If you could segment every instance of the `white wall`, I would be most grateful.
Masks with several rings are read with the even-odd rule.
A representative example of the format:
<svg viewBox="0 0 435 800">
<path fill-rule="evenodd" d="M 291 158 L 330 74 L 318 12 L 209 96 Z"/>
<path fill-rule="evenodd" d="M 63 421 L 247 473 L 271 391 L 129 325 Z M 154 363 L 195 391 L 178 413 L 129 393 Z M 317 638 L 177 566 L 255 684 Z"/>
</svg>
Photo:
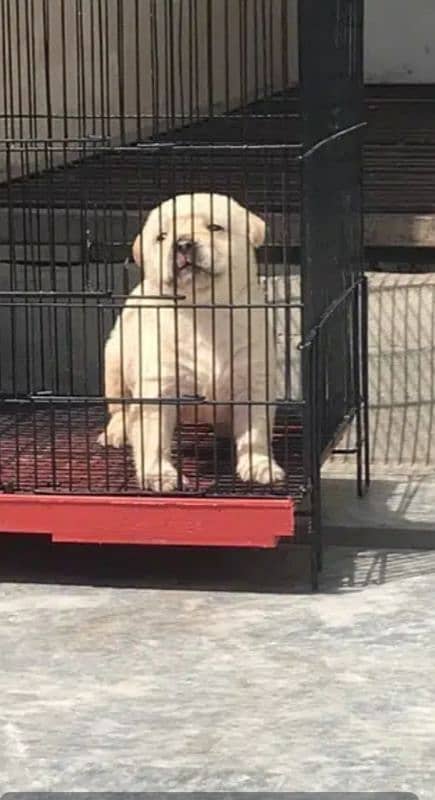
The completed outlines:
<svg viewBox="0 0 435 800">
<path fill-rule="evenodd" d="M 383 82 L 393 83 L 398 82 L 421 83 L 435 81 L 435 0 L 365 0 L 365 80 L 372 83 Z"/>
<path fill-rule="evenodd" d="M 122 0 L 123 18 L 117 19 L 117 0 L 109 0 L 101 5 L 103 13 L 102 23 L 108 34 L 107 41 L 100 46 L 97 9 L 101 4 L 82 0 L 83 60 L 77 58 L 77 48 L 81 44 L 76 2 L 61 0 L 50 0 L 48 4 L 49 70 L 47 75 L 44 53 L 43 0 L 5 0 L 8 13 L 0 15 L 0 43 L 6 47 L 6 77 L 0 83 L 0 111 L 16 115 L 15 126 L 7 125 L 7 135 L 27 136 L 31 131 L 26 123 L 18 123 L 19 114 L 46 114 L 47 85 L 50 91 L 53 115 L 69 114 L 68 136 L 101 131 L 100 124 L 91 120 L 79 126 L 72 118 L 78 114 L 101 116 L 101 111 L 115 118 L 119 113 L 119 82 L 124 83 L 126 124 L 134 134 L 139 116 L 141 126 L 145 127 L 145 116 L 152 114 L 152 75 L 150 23 L 153 0 Z M 367 81 L 396 81 L 420 82 L 435 81 L 435 0 L 365 0 L 365 73 Z M 255 78 L 254 62 L 254 24 L 257 29 L 258 71 L 258 91 L 263 94 L 265 76 L 267 89 L 278 89 L 282 86 L 281 3 L 287 2 L 289 23 L 288 67 L 291 81 L 297 74 L 296 0 L 247 0 L 248 81 L 251 97 Z M 188 113 L 197 100 L 204 111 L 207 103 L 206 0 L 196 0 L 198 12 L 197 42 L 198 97 L 191 96 L 189 76 L 189 9 L 195 6 L 187 0 L 171 0 L 174 22 L 174 91 L 178 98 L 183 83 L 184 111 Z M 225 45 L 224 8 L 228 8 L 230 18 L 228 47 L 230 103 L 238 103 L 240 96 L 240 0 L 212 0 L 213 16 L 213 62 L 214 102 L 220 106 L 225 100 Z M 165 10 L 168 6 L 167 0 L 154 0 L 160 103 L 160 113 L 164 113 L 166 94 Z M 45 119 L 40 119 L 31 132 L 44 138 L 47 134 Z M 52 135 L 62 137 L 65 131 L 61 120 L 53 123 Z M 62 65 L 64 55 L 67 70 L 66 93 L 63 92 Z M 63 8 L 66 46 L 62 45 L 60 13 Z M 109 132 L 115 136 L 120 127 L 113 118 Z M 33 44 L 30 54 L 25 41 L 29 31 Z M 1 28 L 10 16 L 10 34 Z M 120 69 L 120 42 L 123 52 L 123 65 Z M 267 10 L 263 24 L 261 11 L 263 6 Z M 139 8 L 137 35 L 135 13 Z M 0 135 L 4 135 L 4 127 L 0 122 Z M 28 74 L 32 83 L 29 97 Z M 182 35 L 177 31 L 181 19 Z"/>
<path fill-rule="evenodd" d="M 123 19 L 117 19 L 117 0 L 109 0 L 101 4 L 82 0 L 83 60 L 76 57 L 81 35 L 77 11 L 79 4 L 70 0 L 48 0 L 49 70 L 44 53 L 43 0 L 4 0 L 8 14 L 0 14 L 0 44 L 6 50 L 6 76 L 0 83 L 0 112 L 8 114 L 8 121 L 0 120 L 0 136 L 47 138 L 47 86 L 51 95 L 52 137 L 106 133 L 117 139 L 119 135 L 119 83 L 124 83 L 126 139 L 134 139 L 138 133 L 145 138 L 149 128 L 147 119 L 153 112 L 151 37 L 151 10 L 156 11 L 156 34 L 154 46 L 158 51 L 159 103 L 160 115 L 172 106 L 165 79 L 168 54 L 165 44 L 165 10 L 169 5 L 166 0 L 122 0 Z M 365 77 L 368 82 L 435 82 L 435 0 L 365 0 Z M 288 10 L 288 70 L 290 83 L 297 78 L 297 0 L 247 0 L 248 94 L 253 97 L 255 78 L 254 45 L 258 53 L 258 91 L 260 95 L 282 87 L 281 4 L 286 2 Z M 188 115 L 197 102 L 203 113 L 207 106 L 206 0 L 195 0 L 198 12 L 196 65 L 194 56 L 192 65 L 199 75 L 197 93 L 189 78 L 189 9 L 196 7 L 194 0 L 171 0 L 174 20 L 174 111 L 180 113 L 180 90 L 183 86 L 183 110 Z M 212 0 L 213 18 L 213 61 L 214 105 L 219 109 L 226 103 L 225 34 L 224 11 L 227 6 L 230 18 L 228 47 L 229 69 L 229 106 L 237 106 L 240 101 L 240 0 Z M 108 38 L 100 45 L 97 10 L 103 8 L 102 22 Z M 66 92 L 63 91 L 62 64 L 64 58 L 67 73 Z M 62 9 L 64 13 L 65 48 L 61 37 Z M 28 34 L 33 41 L 30 53 L 25 40 Z M 18 118 L 33 115 L 33 125 Z M 101 113 L 113 118 L 101 125 Z M 1 28 L 10 19 L 10 34 Z M 66 130 L 62 118 L 65 112 L 69 118 Z M 138 35 L 136 29 L 136 7 L 138 12 Z M 79 123 L 77 116 L 89 117 Z M 265 21 L 260 12 L 266 8 Z M 179 37 L 180 19 L 183 33 Z M 3 147 L 0 162 L 5 158 Z"/>
<path fill-rule="evenodd" d="M 5 45 L 5 76 L 0 82 L 0 137 L 18 138 L 59 139 L 104 134 L 117 144 L 123 131 L 127 142 L 146 138 L 150 132 L 152 116 L 183 113 L 187 119 L 198 112 L 207 113 L 209 101 L 207 39 L 207 0 L 124 0 L 120 5 L 114 0 L 99 4 L 93 0 L 82 0 L 82 4 L 66 0 L 6 0 L 7 14 L 0 15 L 0 46 Z M 246 0 L 246 6 L 238 0 L 211 0 L 213 107 L 219 111 L 238 106 L 241 102 L 279 90 L 285 80 L 283 62 L 287 60 L 289 75 L 294 75 L 297 63 L 296 0 Z M 283 7 L 287 7 L 290 45 L 285 59 L 281 16 Z M 169 8 L 173 19 L 173 44 L 169 44 Z M 32 170 L 32 153 L 28 151 L 25 168 Z M 19 158 L 12 152 L 12 159 L 20 169 Z M 70 148 L 67 158 L 75 156 Z M 46 120 L 50 108 L 50 126 Z M 245 60 L 246 72 L 241 76 Z M 246 45 L 246 57 L 241 56 Z M 0 156 L 4 166 L 4 151 Z"/>
</svg>

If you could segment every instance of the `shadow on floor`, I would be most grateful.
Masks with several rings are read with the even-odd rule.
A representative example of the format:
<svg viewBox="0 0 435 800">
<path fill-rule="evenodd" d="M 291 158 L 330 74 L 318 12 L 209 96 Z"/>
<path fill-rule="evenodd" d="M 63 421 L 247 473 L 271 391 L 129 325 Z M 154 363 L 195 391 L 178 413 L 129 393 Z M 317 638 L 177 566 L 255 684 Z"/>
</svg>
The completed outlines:
<svg viewBox="0 0 435 800">
<path fill-rule="evenodd" d="M 356 497 L 354 483 L 351 479 L 324 477 L 323 482 L 323 505 L 325 532 L 325 539 L 328 544 L 380 548 L 398 548 L 435 549 L 435 477 L 427 474 L 398 475 L 389 479 L 377 478 L 373 480 L 369 491 L 364 498 Z"/>
<path fill-rule="evenodd" d="M 309 549 L 304 547 L 280 547 L 276 550 L 264 550 L 220 548 L 175 548 L 132 546 L 52 544 L 48 537 L 1 535 L 0 540 L 0 577 L 3 582 L 27 582 L 126 587 L 201 590 L 277 592 L 300 591 L 311 591 Z"/>
<path fill-rule="evenodd" d="M 286 545 L 274 550 L 215 548 L 166 548 L 129 546 L 54 544 L 45 536 L 15 536 L 2 534 L 0 538 L 0 580 L 7 582 L 89 585 L 102 586 L 268 593 L 311 593 L 310 555 L 308 547 Z M 320 587 L 322 593 L 339 593 L 343 591 L 360 591 L 368 587 L 435 572 L 435 483 L 416 476 L 410 480 L 375 480 L 368 495 L 361 499 L 356 497 L 354 481 L 325 478 L 323 482 L 325 519 L 327 523 L 324 534 L 326 549 Z"/>
<path fill-rule="evenodd" d="M 361 591 L 367 588 L 393 583 L 425 575 L 435 574 L 435 550 L 389 549 L 366 549 L 351 547 L 338 547 L 334 546 L 326 548 L 325 566 L 321 579 L 321 592 L 325 594 L 337 593 L 347 591 Z"/>
<path fill-rule="evenodd" d="M 281 547 L 273 551 L 218 548 L 162 548 L 53 544 L 46 537 L 2 535 L 0 539 L 0 578 L 2 582 L 103 586 L 173 590 L 311 594 L 309 550 L 294 546 Z M 330 594 L 345 591 L 360 591 L 367 587 L 435 572 L 435 552 L 425 551 L 381 550 L 375 551 L 352 547 L 335 547 L 327 547 L 320 584 L 320 592 Z"/>
</svg>

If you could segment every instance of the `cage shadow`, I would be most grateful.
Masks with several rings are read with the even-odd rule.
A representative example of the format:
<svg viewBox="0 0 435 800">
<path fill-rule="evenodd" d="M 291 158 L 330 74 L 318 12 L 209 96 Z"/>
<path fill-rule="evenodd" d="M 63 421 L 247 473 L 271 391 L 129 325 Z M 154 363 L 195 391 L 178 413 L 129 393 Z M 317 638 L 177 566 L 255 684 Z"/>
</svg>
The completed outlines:
<svg viewBox="0 0 435 800">
<path fill-rule="evenodd" d="M 375 479 L 368 494 L 362 499 L 355 499 L 353 480 L 328 478 L 324 482 L 324 501 L 325 519 L 324 538 L 328 553 L 334 550 L 334 559 L 326 559 L 322 583 L 323 591 L 336 591 L 339 584 L 343 588 L 360 589 L 435 572 L 435 482 L 425 474 L 385 479 Z"/>
<path fill-rule="evenodd" d="M 326 551 L 325 566 L 321 583 L 321 593 L 326 594 L 344 593 L 349 591 L 361 592 L 367 589 L 426 575 L 435 575 L 435 550 L 418 550 L 391 548 L 385 548 L 377 550 L 352 547 L 329 547 Z"/>
<path fill-rule="evenodd" d="M 296 545 L 280 546 L 274 550 L 240 549 L 235 548 L 175 547 L 131 546 L 54 544 L 45 536 L 2 535 L 0 542 L 0 574 L 2 582 L 21 583 L 42 583 L 64 585 L 109 586 L 113 588 L 127 588 L 171 590 L 274 593 L 311 592 L 309 548 Z"/>
<path fill-rule="evenodd" d="M 5 582 L 100 586 L 123 588 L 250 593 L 311 594 L 310 555 L 308 547 L 296 544 L 281 545 L 274 550 L 223 548 L 159 547 L 68 544 L 54 544 L 45 536 L 1 535 L 0 540 L 0 578 Z M 324 483 L 325 489 L 334 487 L 336 507 L 356 509 L 361 516 L 361 524 L 345 527 L 329 513 L 324 533 L 326 548 L 320 583 L 320 594 L 363 591 L 375 586 L 435 573 L 435 516 L 430 498 L 435 492 L 427 478 L 422 476 L 397 482 L 390 480 L 376 480 L 370 493 L 364 499 L 356 500 L 354 482 L 327 479 Z M 428 515 L 425 521 L 421 515 L 417 534 L 414 509 L 425 506 Z"/>
</svg>

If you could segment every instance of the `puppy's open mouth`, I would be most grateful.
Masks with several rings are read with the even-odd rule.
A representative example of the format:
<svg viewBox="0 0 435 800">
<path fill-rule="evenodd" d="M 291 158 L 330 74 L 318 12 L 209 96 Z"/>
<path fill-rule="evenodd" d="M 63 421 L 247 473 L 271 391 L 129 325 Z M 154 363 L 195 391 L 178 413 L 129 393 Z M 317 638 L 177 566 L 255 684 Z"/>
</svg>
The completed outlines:
<svg viewBox="0 0 435 800">
<path fill-rule="evenodd" d="M 183 274 L 197 272 L 207 272 L 207 270 L 201 265 L 194 261 L 187 255 L 181 253 L 177 253 L 175 262 L 176 270 L 176 274 Z"/>
</svg>

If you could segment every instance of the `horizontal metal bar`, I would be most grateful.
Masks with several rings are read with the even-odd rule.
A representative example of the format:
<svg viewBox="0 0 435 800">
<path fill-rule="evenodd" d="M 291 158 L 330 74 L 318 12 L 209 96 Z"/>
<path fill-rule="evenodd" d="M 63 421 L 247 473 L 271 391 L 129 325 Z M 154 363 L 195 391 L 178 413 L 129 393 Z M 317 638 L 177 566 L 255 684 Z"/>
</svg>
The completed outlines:
<svg viewBox="0 0 435 800">
<path fill-rule="evenodd" d="M 0 144 L 11 145 L 18 144 L 41 144 L 45 145 L 69 143 L 90 144 L 101 142 L 110 143 L 111 141 L 110 137 L 102 136 L 95 134 L 90 134 L 83 137 L 47 137 L 43 138 L 35 137 L 4 137 L 0 138 Z"/>
<path fill-rule="evenodd" d="M 233 112 L 219 113 L 213 113 L 213 117 L 208 114 L 191 115 L 178 113 L 170 114 L 149 114 L 144 113 L 136 114 L 129 113 L 117 114 L 112 114 L 98 113 L 98 121 L 110 121 L 133 120 L 140 123 L 143 120 L 149 120 L 154 122 L 179 120 L 190 125 L 195 125 L 201 122 L 225 121 L 259 119 L 282 119 L 295 118 L 300 119 L 300 114 L 294 111 L 266 114 L 251 113 L 249 110 L 244 113 L 237 113 Z M 40 119 L 47 120 L 47 114 L 11 113 L 9 114 L 0 114 L 0 119 L 9 120 Z M 68 120 L 89 120 L 95 123 L 95 115 L 87 114 L 76 114 L 68 113 L 67 115 L 51 113 L 49 119 Z M 286 98 L 286 102 L 292 102 L 291 98 Z"/>
<path fill-rule="evenodd" d="M 289 303 L 281 302 L 277 303 L 273 302 L 261 304 L 251 304 L 247 303 L 241 304 L 223 304 L 185 303 L 183 298 L 174 298 L 174 303 L 156 303 L 155 305 L 135 303 L 129 303 L 127 308 L 134 309 L 147 309 L 151 310 L 162 309 L 173 309 L 177 308 L 203 310 L 267 310 L 271 309 L 286 310 L 294 308 L 301 309 L 302 307 L 301 303 Z M 22 300 L 15 302 L 12 297 L 9 302 L 0 302 L 0 308 L 32 308 L 32 306 L 39 308 L 55 308 L 60 309 L 64 308 L 85 309 L 98 309 L 103 312 L 106 309 L 123 308 L 125 303 L 120 301 L 112 302 L 105 307 L 100 303 L 93 303 L 77 302 L 73 303 L 57 302 L 55 297 L 51 302 L 46 301 L 37 302 L 37 295 L 34 304 Z M 155 295 L 148 298 L 144 295 L 143 300 L 158 300 Z M 182 306 L 177 305 L 182 302 Z M 126 296 L 121 296 L 125 299 Z"/>
<path fill-rule="evenodd" d="M 0 298 L 13 298 L 17 297 L 22 298 L 48 298 L 67 297 L 72 299 L 91 298 L 99 297 L 104 298 L 112 298 L 112 292 L 95 291 L 85 292 L 77 292 L 42 291 L 15 290 L 13 291 L 0 291 Z"/>
<path fill-rule="evenodd" d="M 348 127 L 328 136 L 321 140 L 311 147 L 301 155 L 301 159 L 306 159 L 312 156 L 317 151 L 335 141 L 348 135 L 367 127 L 368 122 L 364 121 Z"/>
<path fill-rule="evenodd" d="M 339 449 L 333 449 L 332 452 L 333 455 L 354 455 L 358 452 L 358 448 L 341 448 Z"/>
<path fill-rule="evenodd" d="M 224 499 L 234 501 L 241 500 L 261 503 L 262 500 L 281 501 L 289 496 L 293 499 L 297 499 L 306 492 L 306 487 L 302 485 L 295 485 L 294 478 L 285 477 L 278 487 L 272 489 L 267 485 L 261 494 L 235 490 L 232 494 L 228 491 L 220 491 L 213 487 L 206 489 L 197 489 L 194 484 L 179 490 L 175 489 L 171 493 L 159 492 L 157 497 L 176 500 L 183 499 L 191 499 L 210 498 L 215 505 Z M 89 488 L 71 489 L 61 485 L 57 488 L 45 487 L 33 488 L 31 492 L 26 493 L 26 496 L 36 495 L 40 497 L 56 497 L 63 496 L 68 500 L 81 497 L 106 498 L 156 498 L 155 491 L 122 489 L 106 491 L 87 489 Z M 20 485 L 15 489 L 0 489 L 0 494 L 20 494 Z"/>
<path fill-rule="evenodd" d="M 4 152 L 39 152 L 44 153 L 86 150 L 91 147 L 94 151 L 94 145 L 98 145 L 98 152 L 122 153 L 127 152 L 134 153 L 162 151 L 188 152 L 193 151 L 240 151 L 244 152 L 273 151 L 298 151 L 302 148 L 300 143 L 264 143 L 260 144 L 242 143 L 220 143 L 216 144 L 191 142 L 180 143 L 175 141 L 167 142 L 153 142 L 139 143 L 132 145 L 115 145 L 89 140 L 65 140 L 65 145 L 61 141 L 51 143 L 50 140 L 25 140 L 21 141 L 14 139 L 13 143 L 0 140 L 0 150 Z M 70 147 L 71 142 L 76 145 Z"/>
<path fill-rule="evenodd" d="M 261 151 L 265 150 L 276 151 L 292 151 L 301 149 L 301 144 L 297 143 L 264 143 L 260 144 L 242 143 L 238 144 L 234 143 L 185 143 L 181 144 L 175 141 L 170 142 L 140 143 L 135 147 L 128 148 L 121 146 L 113 148 L 115 152 L 122 152 L 125 150 L 145 150 L 172 149 L 176 151 L 185 150 L 207 150 L 254 151 Z"/>
<path fill-rule="evenodd" d="M 321 316 L 318 323 L 311 329 L 311 331 L 304 341 L 299 345 L 299 349 L 302 350 L 311 345 L 316 338 L 323 327 L 335 313 L 351 296 L 363 282 L 363 277 L 362 277 L 356 281 L 338 298 L 332 302 Z"/>
<path fill-rule="evenodd" d="M 223 401 L 211 400 L 200 397 L 196 398 L 191 396 L 142 398 L 136 397 L 109 397 L 93 396 L 81 397 L 77 396 L 57 395 L 45 392 L 19 397 L 0 397 L 0 404 L 10 405 L 41 404 L 82 406 L 116 404 L 124 406 L 137 405 L 166 405 L 225 406 L 256 406 L 260 407 L 277 406 L 291 407 L 297 409 L 302 408 L 306 403 L 302 400 L 280 399 L 256 401 L 252 400 L 227 400 Z"/>
</svg>

